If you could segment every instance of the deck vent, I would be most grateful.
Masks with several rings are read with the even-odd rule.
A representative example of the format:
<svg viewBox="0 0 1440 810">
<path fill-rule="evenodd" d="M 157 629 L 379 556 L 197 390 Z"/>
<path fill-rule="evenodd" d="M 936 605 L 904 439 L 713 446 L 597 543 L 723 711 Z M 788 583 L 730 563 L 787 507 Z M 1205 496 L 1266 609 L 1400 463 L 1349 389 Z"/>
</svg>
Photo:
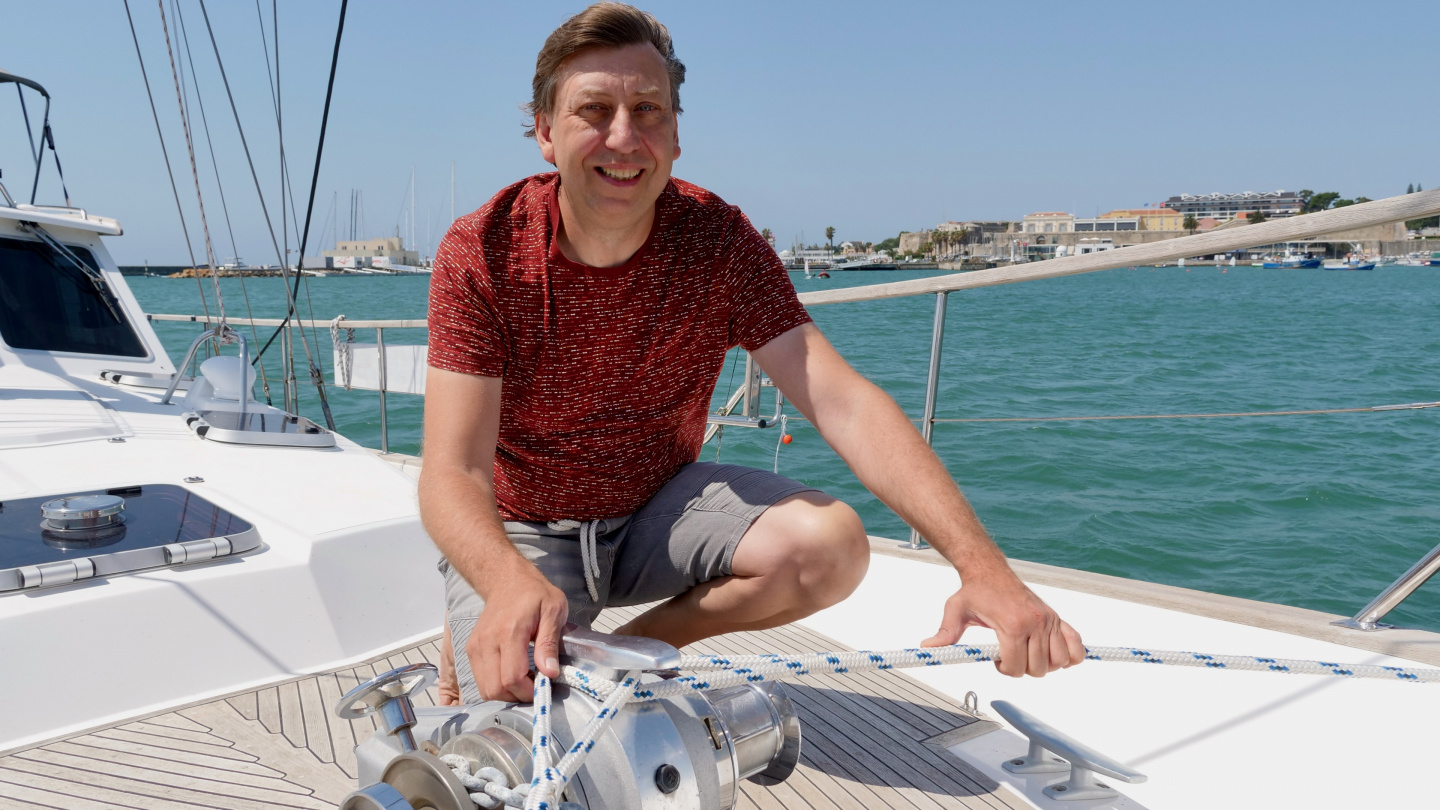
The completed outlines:
<svg viewBox="0 0 1440 810">
<path fill-rule="evenodd" d="M 117 494 L 102 494 L 80 495 L 59 498 L 43 503 L 41 507 L 44 528 L 58 532 L 90 531 L 116 526 L 124 521 L 124 499 Z"/>
</svg>

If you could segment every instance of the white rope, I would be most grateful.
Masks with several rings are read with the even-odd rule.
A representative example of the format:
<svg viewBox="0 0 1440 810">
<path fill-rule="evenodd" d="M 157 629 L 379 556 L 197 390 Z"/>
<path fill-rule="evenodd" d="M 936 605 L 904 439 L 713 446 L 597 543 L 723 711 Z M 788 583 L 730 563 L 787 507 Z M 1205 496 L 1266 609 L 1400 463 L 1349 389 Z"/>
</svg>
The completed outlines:
<svg viewBox="0 0 1440 810">
<path fill-rule="evenodd" d="M 511 788 L 508 777 L 502 772 L 494 767 L 484 767 L 472 775 L 469 760 L 462 756 L 453 754 L 442 754 L 439 758 L 445 764 L 449 766 L 468 791 L 471 798 L 478 806 L 487 810 L 495 810 L 502 806 L 522 808 L 530 788 L 527 784 Z"/>
<path fill-rule="evenodd" d="M 554 750 L 550 721 L 552 706 L 551 680 L 541 672 L 536 674 L 534 698 L 534 726 L 532 734 L 532 756 L 534 776 L 524 803 L 525 810 L 550 810 L 552 801 L 560 797 L 567 783 L 575 774 L 605 729 L 626 703 L 633 699 L 634 688 L 638 683 L 638 672 L 630 672 L 618 682 L 605 681 L 611 688 L 609 697 L 605 698 L 599 711 L 589 722 L 558 764 L 551 766 Z M 581 810 L 576 804 L 567 802 L 559 804 L 559 810 Z"/>
<path fill-rule="evenodd" d="M 678 670 L 703 672 L 639 686 L 639 672 L 632 672 L 618 682 L 600 678 L 570 666 L 563 666 L 560 682 L 602 701 L 602 705 L 558 763 L 552 766 L 555 746 L 551 730 L 552 682 L 544 673 L 536 673 L 531 754 L 535 772 L 530 787 L 510 788 L 495 769 L 485 769 L 471 777 L 468 767 L 446 759 L 481 808 L 521 807 L 513 802 L 523 800 L 524 810 L 581 810 L 571 802 L 553 805 L 608 725 L 627 703 L 663 699 L 692 692 L 819 673 L 835 674 L 992 661 L 999 656 L 999 645 L 983 644 L 928 648 L 913 648 L 883 652 L 865 651 L 817 653 L 800 655 L 684 656 Z M 1440 683 L 1440 669 L 1347 664 L 1327 661 L 1220 655 L 1120 647 L 1088 647 L 1086 660 L 1294 674 L 1328 675 L 1354 679 L 1375 679 L 1416 683 Z"/>
<path fill-rule="evenodd" d="M 564 519 L 547 523 L 552 530 L 567 531 L 578 528 L 582 559 L 582 567 L 588 593 L 594 602 L 599 603 L 600 599 L 597 583 L 600 573 L 597 538 L 599 519 L 583 522 L 571 519 Z"/>
<path fill-rule="evenodd" d="M 339 338 L 340 324 L 346 317 L 342 314 L 335 317 L 330 323 L 330 332 L 333 346 L 340 356 L 339 369 L 343 388 L 348 391 L 352 390 L 351 385 L 353 362 L 354 328 L 346 328 L 346 339 L 343 343 Z"/>
</svg>

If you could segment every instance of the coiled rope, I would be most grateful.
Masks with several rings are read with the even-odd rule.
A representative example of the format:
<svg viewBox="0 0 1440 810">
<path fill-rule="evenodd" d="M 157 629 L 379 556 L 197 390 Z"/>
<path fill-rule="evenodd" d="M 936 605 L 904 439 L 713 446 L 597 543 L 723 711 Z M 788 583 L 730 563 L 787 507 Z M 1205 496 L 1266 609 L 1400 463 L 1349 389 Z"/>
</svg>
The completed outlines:
<svg viewBox="0 0 1440 810">
<path fill-rule="evenodd" d="M 601 701 L 603 705 L 556 765 L 551 765 L 555 745 L 551 734 L 552 680 L 540 672 L 535 677 L 532 753 L 535 775 L 528 788 L 513 788 L 478 774 L 471 778 L 466 764 L 462 780 L 477 786 L 470 796 L 486 809 L 502 806 L 487 801 L 533 810 L 571 810 L 573 803 L 554 804 L 608 725 L 627 703 L 663 699 L 689 693 L 815 674 L 834 674 L 995 661 L 999 655 L 999 644 L 960 645 L 932 648 L 911 648 L 882 652 L 866 651 L 744 656 L 695 655 L 683 656 L 678 670 L 699 673 L 641 685 L 635 671 L 616 683 L 570 666 L 563 666 L 559 682 Z M 1086 647 L 1086 660 L 1291 674 L 1319 675 L 1355 679 L 1374 679 L 1415 683 L 1440 683 L 1440 669 L 1363 665 L 1324 661 L 1210 654 L 1122 647 Z"/>
<path fill-rule="evenodd" d="M 339 361 L 337 371 L 343 388 L 347 391 L 352 390 L 352 377 L 355 336 L 355 329 L 345 327 L 346 339 L 341 342 L 339 333 L 342 328 L 339 324 L 346 319 L 343 313 L 333 318 L 330 324 L 330 333 L 333 347 L 339 356 Z"/>
</svg>

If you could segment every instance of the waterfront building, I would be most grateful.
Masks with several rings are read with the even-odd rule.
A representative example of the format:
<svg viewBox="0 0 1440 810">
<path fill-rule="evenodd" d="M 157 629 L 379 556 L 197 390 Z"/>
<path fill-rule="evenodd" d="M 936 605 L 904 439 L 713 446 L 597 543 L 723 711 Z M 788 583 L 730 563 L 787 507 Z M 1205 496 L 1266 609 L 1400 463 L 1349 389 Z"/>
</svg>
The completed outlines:
<svg viewBox="0 0 1440 810">
<path fill-rule="evenodd" d="M 1141 208 L 1139 209 L 1118 209 L 1100 215 L 1097 219 L 1136 220 L 1138 224 L 1137 230 L 1154 231 L 1179 231 L 1183 229 L 1183 215 L 1173 209 L 1165 208 Z"/>
<path fill-rule="evenodd" d="M 1205 195 L 1182 194 L 1170 197 L 1162 206 L 1183 216 L 1190 215 L 1198 218 L 1211 218 L 1219 220 L 1232 219 L 1244 212 L 1259 211 L 1269 218 L 1282 218 L 1298 215 L 1303 209 L 1304 201 L 1296 191 L 1280 191 L 1256 193 L 1248 191 L 1235 194 L 1214 193 Z"/>
<path fill-rule="evenodd" d="M 404 248 L 403 241 L 399 236 L 365 240 L 337 241 L 335 250 L 322 251 L 322 256 L 331 259 L 371 259 L 371 262 L 332 262 L 330 266 L 360 266 L 364 264 L 383 266 L 399 265 L 416 266 L 420 264 L 418 252 Z M 375 263 L 376 259 L 383 260 Z"/>
<path fill-rule="evenodd" d="M 1106 214 L 1092 218 L 1075 218 L 1073 230 L 1077 232 L 1100 232 L 1137 231 L 1141 230 L 1141 219 L 1137 216 L 1131 216 L 1128 211 L 1113 211 Z"/>
<path fill-rule="evenodd" d="M 1074 232 L 1076 219 L 1074 215 L 1064 212 L 1037 212 L 1026 215 L 1023 219 L 1022 224 L 1023 232 L 1029 234 L 1058 233 Z"/>
</svg>

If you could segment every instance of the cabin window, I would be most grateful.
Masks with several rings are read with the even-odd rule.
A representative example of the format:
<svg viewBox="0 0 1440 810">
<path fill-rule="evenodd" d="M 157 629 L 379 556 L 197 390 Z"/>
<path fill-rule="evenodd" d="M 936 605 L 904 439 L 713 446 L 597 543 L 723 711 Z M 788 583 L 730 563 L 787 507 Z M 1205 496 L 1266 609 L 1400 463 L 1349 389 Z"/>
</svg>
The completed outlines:
<svg viewBox="0 0 1440 810">
<path fill-rule="evenodd" d="M 147 355 L 145 346 L 123 314 L 123 310 L 115 295 L 103 281 L 96 284 L 69 260 L 42 242 L 0 237 L 0 338 L 12 348 L 141 358 Z M 99 267 L 92 253 L 83 247 L 68 246 L 77 258 L 91 268 Z"/>
</svg>

